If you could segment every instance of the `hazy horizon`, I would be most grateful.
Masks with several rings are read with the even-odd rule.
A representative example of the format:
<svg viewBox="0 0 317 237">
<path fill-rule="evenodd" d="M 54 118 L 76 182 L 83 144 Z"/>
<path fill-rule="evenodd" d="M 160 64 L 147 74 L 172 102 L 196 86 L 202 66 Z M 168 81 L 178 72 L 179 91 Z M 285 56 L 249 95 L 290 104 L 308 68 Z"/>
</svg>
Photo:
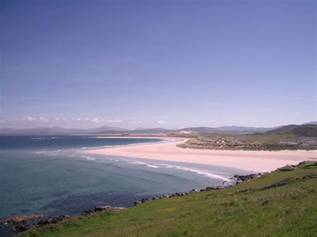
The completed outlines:
<svg viewBox="0 0 317 237">
<path fill-rule="evenodd" d="M 0 129 L 36 129 L 47 128 L 51 129 L 55 128 L 68 129 L 91 129 L 110 128 L 127 130 L 150 129 L 180 129 L 192 127 L 208 127 L 212 128 L 231 127 L 239 127 L 262 128 L 274 128 L 283 126 L 288 125 L 294 125 L 313 124 L 317 123 L 317 121 L 308 121 L 303 123 L 293 124 L 295 123 L 278 124 L 271 126 L 254 126 L 246 124 L 214 125 L 216 126 L 204 125 L 205 124 L 200 125 L 173 127 L 169 127 L 162 123 L 155 126 L 144 127 L 140 126 L 123 126 L 119 124 L 122 122 L 109 122 L 101 120 L 97 122 L 92 122 L 93 119 L 89 119 L 85 118 L 80 121 L 77 119 L 65 119 L 59 118 L 52 123 L 53 120 L 41 117 L 39 118 L 32 118 L 32 120 L 29 118 L 15 119 L 12 122 L 12 119 L 0 119 Z M 117 127 L 114 123 L 118 123 Z"/>
<path fill-rule="evenodd" d="M 0 67 L 0 128 L 45 127 L 87 128 L 106 126 L 125 128 L 179 128 L 195 126 L 206 126 L 211 127 L 232 126 L 272 127 L 289 124 L 300 124 L 317 120 L 317 90 L 316 1 L 297 1 L 146 1 L 0 1 L 1 22 Z"/>
</svg>

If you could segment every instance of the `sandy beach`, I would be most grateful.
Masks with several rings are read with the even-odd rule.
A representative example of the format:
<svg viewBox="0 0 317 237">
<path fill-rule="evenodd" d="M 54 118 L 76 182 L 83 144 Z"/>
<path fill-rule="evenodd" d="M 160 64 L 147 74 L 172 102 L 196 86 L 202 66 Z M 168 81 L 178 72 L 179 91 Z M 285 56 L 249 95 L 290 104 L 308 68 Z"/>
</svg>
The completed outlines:
<svg viewBox="0 0 317 237">
<path fill-rule="evenodd" d="M 169 161 L 189 163 L 197 164 L 214 165 L 239 169 L 255 172 L 269 172 L 286 165 L 293 165 L 305 160 L 317 160 L 317 151 L 305 151 L 301 150 L 295 151 L 240 151 L 218 150 L 204 150 L 184 148 L 177 147 L 177 144 L 183 143 L 186 139 L 178 138 L 167 138 L 163 137 L 164 141 L 160 143 L 140 144 L 88 150 L 84 153 L 92 154 L 110 156 L 116 156 L 147 159 L 155 161 Z"/>
</svg>

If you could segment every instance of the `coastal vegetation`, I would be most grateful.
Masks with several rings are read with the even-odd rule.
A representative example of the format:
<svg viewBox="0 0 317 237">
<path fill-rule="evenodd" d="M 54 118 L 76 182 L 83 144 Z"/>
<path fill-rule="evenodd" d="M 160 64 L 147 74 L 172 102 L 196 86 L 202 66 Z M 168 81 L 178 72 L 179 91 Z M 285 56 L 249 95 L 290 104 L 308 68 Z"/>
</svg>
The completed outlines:
<svg viewBox="0 0 317 237">
<path fill-rule="evenodd" d="M 135 236 L 143 237 L 159 236 L 163 237 L 190 236 L 208 237 L 213 236 L 283 236 L 287 237 L 298 236 L 317 236 L 317 208 L 316 204 L 317 196 L 317 162 L 303 162 L 296 166 L 288 166 L 270 173 L 264 174 L 258 177 L 224 189 L 196 192 L 183 196 L 174 196 L 170 198 L 146 202 L 129 209 L 100 212 L 67 219 L 55 225 L 49 225 L 22 233 L 21 237 L 33 237 L 37 236 L 50 237 L 74 236 L 78 237 Z"/>
<path fill-rule="evenodd" d="M 180 144 L 179 147 L 187 148 L 208 149 L 231 150 L 295 150 L 299 149 L 306 150 L 313 150 L 317 149 L 317 125 L 308 124 L 306 125 L 289 125 L 280 127 L 263 133 L 243 134 L 216 134 L 212 133 L 208 134 L 197 134 L 191 137 L 188 141 L 183 144 Z"/>
</svg>

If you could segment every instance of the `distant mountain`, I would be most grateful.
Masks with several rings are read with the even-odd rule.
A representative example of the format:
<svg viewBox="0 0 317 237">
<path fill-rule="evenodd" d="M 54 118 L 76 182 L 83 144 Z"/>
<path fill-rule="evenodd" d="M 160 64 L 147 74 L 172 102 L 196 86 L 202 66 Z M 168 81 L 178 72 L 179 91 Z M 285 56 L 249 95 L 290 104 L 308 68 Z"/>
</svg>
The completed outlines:
<svg viewBox="0 0 317 237">
<path fill-rule="evenodd" d="M 312 122 L 308 122 L 302 125 L 312 124 L 310 125 L 317 125 L 317 121 L 310 121 Z"/>
<path fill-rule="evenodd" d="M 259 132 L 265 132 L 273 129 L 271 128 L 253 127 L 233 126 L 224 126 L 222 127 L 193 127 L 185 128 L 181 129 L 181 131 L 185 131 L 197 133 L 218 133 L 223 134 L 223 133 L 227 134 L 228 133 L 233 134 L 231 133 L 238 134 L 245 134 Z"/>
<path fill-rule="evenodd" d="M 177 131 L 184 131 L 196 133 L 213 133 L 217 130 L 215 128 L 209 127 L 186 127 L 188 128 L 184 128 Z"/>
<path fill-rule="evenodd" d="M 225 126 L 217 128 L 220 131 L 236 132 L 241 133 L 251 133 L 260 132 L 264 132 L 274 129 L 272 128 L 258 127 L 254 127 L 236 126 Z"/>
<path fill-rule="evenodd" d="M 116 127 L 108 126 L 104 126 L 102 127 L 91 129 L 85 129 L 81 130 L 86 132 L 89 131 L 91 133 L 109 133 L 126 132 L 127 130 L 127 129 Z"/>
<path fill-rule="evenodd" d="M 290 134 L 298 136 L 309 137 L 317 137 L 317 125 L 311 124 L 305 124 L 303 125 L 288 125 L 277 128 L 267 132 L 267 134 Z"/>
<path fill-rule="evenodd" d="M 152 128 L 148 129 L 144 128 L 137 128 L 139 129 L 129 130 L 126 132 L 131 133 L 137 134 L 135 133 L 147 134 L 164 133 L 169 133 L 174 131 L 176 131 L 171 129 L 157 128 Z"/>
<path fill-rule="evenodd" d="M 22 129 L 8 128 L 0 128 L 0 135 L 68 135 L 85 135 L 118 134 L 157 134 L 180 133 L 207 134 L 209 133 L 228 134 L 245 134 L 260 133 L 281 134 L 286 133 L 301 134 L 304 136 L 315 136 L 315 125 L 311 123 L 306 124 L 302 125 L 289 125 L 276 128 L 251 127 L 237 126 L 209 127 L 188 127 L 181 129 L 150 128 L 140 128 L 131 130 L 117 127 L 105 126 L 97 128 L 85 129 L 70 129 L 58 127 L 46 128 L 48 127 L 36 128 L 26 128 Z"/>
</svg>

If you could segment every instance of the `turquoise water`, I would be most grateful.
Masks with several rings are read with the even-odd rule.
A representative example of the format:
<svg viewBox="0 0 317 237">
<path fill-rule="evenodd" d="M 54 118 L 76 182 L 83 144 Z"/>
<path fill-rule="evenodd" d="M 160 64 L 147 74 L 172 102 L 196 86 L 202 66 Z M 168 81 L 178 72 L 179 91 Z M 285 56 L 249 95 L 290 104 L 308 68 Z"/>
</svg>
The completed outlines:
<svg viewBox="0 0 317 237">
<path fill-rule="evenodd" d="M 190 166 L 178 163 L 154 162 L 149 162 L 145 160 L 119 157 L 89 156 L 83 154 L 81 150 L 93 147 L 110 146 L 149 142 L 158 142 L 158 139 L 106 138 L 87 137 L 83 136 L 69 137 L 0 137 L 0 216 L 40 213 L 53 215 L 62 214 L 78 214 L 99 204 L 130 207 L 135 200 L 159 194 L 180 192 L 203 187 L 220 185 L 234 174 L 243 173 L 243 171 L 228 169 L 220 167 Z"/>
</svg>

